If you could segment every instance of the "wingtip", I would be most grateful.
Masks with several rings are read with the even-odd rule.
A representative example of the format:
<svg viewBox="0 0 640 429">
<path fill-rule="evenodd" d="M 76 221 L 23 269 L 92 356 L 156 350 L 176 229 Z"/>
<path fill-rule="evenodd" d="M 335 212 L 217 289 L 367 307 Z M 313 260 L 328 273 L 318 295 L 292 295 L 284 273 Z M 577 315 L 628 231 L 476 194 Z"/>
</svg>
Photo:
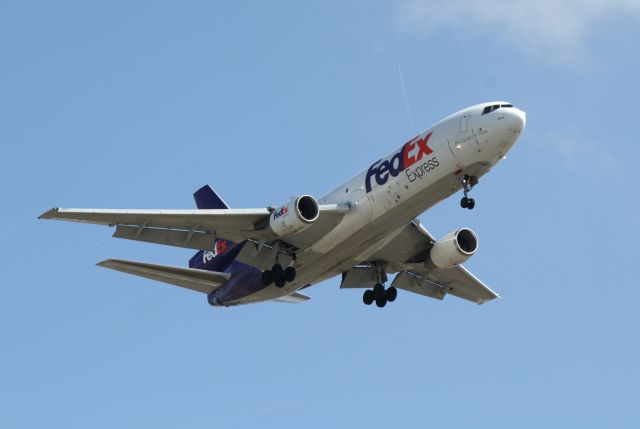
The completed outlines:
<svg viewBox="0 0 640 429">
<path fill-rule="evenodd" d="M 60 207 L 55 207 L 38 216 L 38 219 L 50 219 L 54 218 L 57 213 L 59 213 L 60 209 Z"/>
<path fill-rule="evenodd" d="M 480 299 L 477 301 L 475 302 L 479 305 L 481 305 L 493 300 L 496 299 L 502 300 L 502 297 L 498 294 L 494 292 L 494 296 L 490 298 L 484 299 Z"/>
</svg>

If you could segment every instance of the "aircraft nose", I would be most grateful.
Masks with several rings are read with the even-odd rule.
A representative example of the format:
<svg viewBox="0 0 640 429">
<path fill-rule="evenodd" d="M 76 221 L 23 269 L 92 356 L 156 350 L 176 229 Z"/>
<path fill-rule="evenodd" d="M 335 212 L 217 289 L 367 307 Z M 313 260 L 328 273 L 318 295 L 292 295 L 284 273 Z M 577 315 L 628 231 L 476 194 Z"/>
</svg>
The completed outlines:
<svg viewBox="0 0 640 429">
<path fill-rule="evenodd" d="M 505 112 L 506 119 L 509 125 L 510 129 L 519 133 L 523 131 L 526 124 L 526 116 L 525 112 L 517 108 L 512 108 Z"/>
</svg>

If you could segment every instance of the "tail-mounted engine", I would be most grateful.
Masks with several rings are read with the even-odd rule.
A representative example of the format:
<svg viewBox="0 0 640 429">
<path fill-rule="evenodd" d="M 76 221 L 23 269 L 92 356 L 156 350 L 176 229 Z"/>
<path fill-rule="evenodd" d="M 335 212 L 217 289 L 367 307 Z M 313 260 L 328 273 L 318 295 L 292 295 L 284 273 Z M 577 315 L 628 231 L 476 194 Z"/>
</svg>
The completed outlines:
<svg viewBox="0 0 640 429">
<path fill-rule="evenodd" d="M 282 206 L 270 214 L 269 225 L 272 231 L 279 237 L 289 236 L 303 231 L 308 228 L 311 224 L 317 220 L 319 215 L 319 206 L 316 200 L 312 196 L 305 195 L 291 199 L 286 205 Z"/>
<path fill-rule="evenodd" d="M 442 239 L 435 243 L 430 252 L 430 257 L 431 261 L 437 268 L 444 269 L 450 268 L 458 265 L 464 262 L 472 256 L 476 252 L 478 245 L 478 240 L 476 234 L 471 230 L 467 228 L 462 228 L 448 234 Z"/>
</svg>

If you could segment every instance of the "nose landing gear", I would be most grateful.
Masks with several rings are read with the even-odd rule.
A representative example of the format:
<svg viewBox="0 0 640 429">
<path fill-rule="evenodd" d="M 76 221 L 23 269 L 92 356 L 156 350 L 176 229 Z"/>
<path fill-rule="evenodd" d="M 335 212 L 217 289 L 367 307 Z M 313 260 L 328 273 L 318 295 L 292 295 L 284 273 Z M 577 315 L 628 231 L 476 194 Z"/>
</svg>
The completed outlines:
<svg viewBox="0 0 640 429">
<path fill-rule="evenodd" d="M 465 175 L 461 182 L 463 186 L 464 197 L 461 199 L 460 204 L 462 208 L 466 208 L 470 210 L 475 207 L 475 199 L 468 197 L 468 194 L 471 190 L 478 182 L 478 177 Z"/>
</svg>

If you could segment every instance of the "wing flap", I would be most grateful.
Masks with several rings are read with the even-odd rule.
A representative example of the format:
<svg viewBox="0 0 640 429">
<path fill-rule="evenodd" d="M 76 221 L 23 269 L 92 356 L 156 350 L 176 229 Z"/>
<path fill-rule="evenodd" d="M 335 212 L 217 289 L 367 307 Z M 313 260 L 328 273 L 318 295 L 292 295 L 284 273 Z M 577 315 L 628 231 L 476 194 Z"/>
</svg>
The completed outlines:
<svg viewBox="0 0 640 429">
<path fill-rule="evenodd" d="M 226 282 L 232 276 L 228 273 L 224 273 L 188 268 L 160 265 L 140 262 L 115 259 L 109 259 L 100 262 L 96 265 L 106 268 L 162 282 L 207 294 L 212 292 Z"/>
<path fill-rule="evenodd" d="M 435 284 L 427 280 L 409 272 L 403 271 L 396 276 L 391 286 L 425 296 L 440 300 L 444 299 L 445 293 L 445 288 L 440 285 Z"/>
<path fill-rule="evenodd" d="M 156 228 L 142 228 L 134 226 L 118 225 L 112 237 L 165 245 L 200 250 L 207 250 L 212 248 L 217 237 L 213 234 L 201 232 L 194 232 L 174 229 Z"/>
<path fill-rule="evenodd" d="M 443 299 L 446 294 L 450 294 L 460 298 L 481 304 L 496 298 L 501 297 L 461 265 L 446 269 L 440 269 L 436 268 L 431 265 L 419 264 L 413 264 L 407 264 L 406 269 L 397 275 L 393 285 L 396 287 L 436 299 Z"/>
<path fill-rule="evenodd" d="M 496 298 L 501 297 L 471 273 L 463 266 L 461 265 L 455 267 L 443 270 L 437 269 L 432 270 L 425 273 L 425 277 L 430 281 L 445 286 L 446 293 L 480 304 Z"/>
</svg>

